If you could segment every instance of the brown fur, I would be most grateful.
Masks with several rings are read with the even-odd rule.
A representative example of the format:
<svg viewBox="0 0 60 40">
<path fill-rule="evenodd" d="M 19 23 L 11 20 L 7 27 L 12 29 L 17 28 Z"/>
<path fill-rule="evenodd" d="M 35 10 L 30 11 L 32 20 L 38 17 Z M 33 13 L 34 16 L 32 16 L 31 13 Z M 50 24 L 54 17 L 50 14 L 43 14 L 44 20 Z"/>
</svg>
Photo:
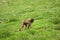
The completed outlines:
<svg viewBox="0 0 60 40">
<path fill-rule="evenodd" d="M 34 22 L 34 19 L 33 18 L 29 18 L 31 19 L 24 20 L 21 25 L 21 28 L 18 30 L 21 30 L 24 26 L 30 28 L 32 23 Z"/>
</svg>

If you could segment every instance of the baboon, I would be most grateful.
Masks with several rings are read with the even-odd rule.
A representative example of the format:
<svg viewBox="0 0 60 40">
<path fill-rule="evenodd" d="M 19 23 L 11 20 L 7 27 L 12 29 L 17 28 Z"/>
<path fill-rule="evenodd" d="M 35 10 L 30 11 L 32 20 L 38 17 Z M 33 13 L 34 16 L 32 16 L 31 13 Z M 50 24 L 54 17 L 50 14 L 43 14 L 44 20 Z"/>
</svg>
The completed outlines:
<svg viewBox="0 0 60 40">
<path fill-rule="evenodd" d="M 19 32 L 25 25 L 25 27 L 30 28 L 32 23 L 34 22 L 34 19 L 32 18 L 25 20 L 22 21 L 21 28 L 20 27 Z"/>
</svg>

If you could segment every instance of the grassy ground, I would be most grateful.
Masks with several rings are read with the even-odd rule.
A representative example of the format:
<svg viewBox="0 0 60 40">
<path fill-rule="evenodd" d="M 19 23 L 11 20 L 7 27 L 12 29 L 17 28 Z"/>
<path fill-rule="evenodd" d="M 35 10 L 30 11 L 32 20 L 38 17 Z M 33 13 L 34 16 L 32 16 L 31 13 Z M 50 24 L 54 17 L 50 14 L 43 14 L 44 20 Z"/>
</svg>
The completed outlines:
<svg viewBox="0 0 60 40">
<path fill-rule="evenodd" d="M 0 40 L 60 40 L 60 0 L 0 0 Z M 32 23 L 32 28 L 30 29 L 22 29 L 22 31 L 18 31 L 19 28 L 21 24 L 22 19 L 23 20 L 28 18 L 35 18 L 35 20 L 33 24 Z"/>
</svg>

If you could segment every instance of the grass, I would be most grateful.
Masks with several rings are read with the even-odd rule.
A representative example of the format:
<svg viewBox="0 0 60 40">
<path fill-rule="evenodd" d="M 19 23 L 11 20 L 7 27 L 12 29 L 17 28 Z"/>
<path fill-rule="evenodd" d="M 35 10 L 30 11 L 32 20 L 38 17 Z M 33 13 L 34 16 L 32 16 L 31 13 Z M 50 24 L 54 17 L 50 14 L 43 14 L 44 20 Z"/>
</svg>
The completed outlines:
<svg viewBox="0 0 60 40">
<path fill-rule="evenodd" d="M 60 0 L 0 0 L 0 40 L 60 40 Z M 35 18 L 35 20 L 33 24 L 32 23 L 32 28 L 30 29 L 22 29 L 22 31 L 18 31 L 18 30 L 21 25 L 21 21 L 25 19 L 27 19 L 28 18 Z"/>
</svg>

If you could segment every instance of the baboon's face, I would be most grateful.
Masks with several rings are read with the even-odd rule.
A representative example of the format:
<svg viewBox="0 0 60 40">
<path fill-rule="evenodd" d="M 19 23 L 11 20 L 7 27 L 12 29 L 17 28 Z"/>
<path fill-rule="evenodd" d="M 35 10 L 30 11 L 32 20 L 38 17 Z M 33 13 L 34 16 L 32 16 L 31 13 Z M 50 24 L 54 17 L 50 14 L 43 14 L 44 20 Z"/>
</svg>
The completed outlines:
<svg viewBox="0 0 60 40">
<path fill-rule="evenodd" d="M 30 19 L 30 22 L 33 23 L 34 19 Z"/>
</svg>

